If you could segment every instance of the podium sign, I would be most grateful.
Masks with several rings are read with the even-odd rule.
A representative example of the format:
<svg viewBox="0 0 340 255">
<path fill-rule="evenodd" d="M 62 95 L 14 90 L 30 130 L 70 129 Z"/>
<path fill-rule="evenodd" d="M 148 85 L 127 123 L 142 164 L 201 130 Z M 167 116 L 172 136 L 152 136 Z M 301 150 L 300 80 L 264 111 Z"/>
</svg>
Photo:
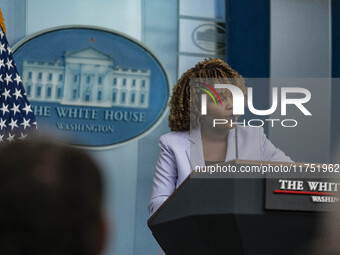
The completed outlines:
<svg viewBox="0 0 340 255">
<path fill-rule="evenodd" d="M 266 209 L 285 210 L 308 211 L 330 211 L 339 209 L 339 202 L 338 191 L 340 183 L 340 180 L 326 179 L 266 179 L 266 202 L 265 207 Z"/>
</svg>

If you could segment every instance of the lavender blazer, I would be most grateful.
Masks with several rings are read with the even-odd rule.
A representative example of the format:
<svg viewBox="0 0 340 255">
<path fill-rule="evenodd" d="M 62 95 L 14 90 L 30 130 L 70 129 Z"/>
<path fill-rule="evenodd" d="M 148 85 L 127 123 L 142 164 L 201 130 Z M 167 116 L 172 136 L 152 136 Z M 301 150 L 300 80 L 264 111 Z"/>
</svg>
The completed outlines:
<svg viewBox="0 0 340 255">
<path fill-rule="evenodd" d="M 148 208 L 150 214 L 153 214 L 160 206 L 186 178 L 196 166 L 205 166 L 200 128 L 196 128 L 189 133 L 188 131 L 176 132 L 170 132 L 160 137 L 159 144 L 161 150 L 156 167 L 156 171 L 154 177 L 151 198 Z M 272 161 L 291 162 L 293 161 L 267 139 L 262 127 L 247 127 L 237 126 L 238 156 L 239 159 Z M 228 134 L 228 140 L 227 151 L 225 161 L 229 161 L 236 158 L 235 135 L 235 129 L 231 129 Z"/>
</svg>

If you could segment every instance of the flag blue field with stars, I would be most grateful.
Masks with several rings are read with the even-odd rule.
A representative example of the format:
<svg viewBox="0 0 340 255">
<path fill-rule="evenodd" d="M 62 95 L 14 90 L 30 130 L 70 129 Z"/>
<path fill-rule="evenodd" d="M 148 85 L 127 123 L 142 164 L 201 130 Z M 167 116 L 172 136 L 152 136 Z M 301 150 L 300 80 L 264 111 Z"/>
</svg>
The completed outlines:
<svg viewBox="0 0 340 255">
<path fill-rule="evenodd" d="M 0 142 L 11 142 L 18 139 L 25 139 L 30 131 L 37 129 L 37 124 L 32 107 L 28 100 L 20 77 L 17 70 L 10 47 L 7 40 L 6 36 L 0 27 L 0 102 Z"/>
</svg>

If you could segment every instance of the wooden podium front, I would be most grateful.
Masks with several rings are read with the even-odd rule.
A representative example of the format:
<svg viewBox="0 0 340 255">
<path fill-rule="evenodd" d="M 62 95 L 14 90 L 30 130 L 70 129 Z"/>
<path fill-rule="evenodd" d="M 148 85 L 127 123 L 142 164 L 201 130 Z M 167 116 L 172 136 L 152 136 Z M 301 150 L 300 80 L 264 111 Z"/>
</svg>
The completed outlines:
<svg viewBox="0 0 340 255">
<path fill-rule="evenodd" d="M 201 173 L 193 173 L 184 181 L 168 199 L 148 220 L 148 225 L 156 239 L 167 255 L 193 254 L 198 255 L 241 254 L 293 254 L 306 248 L 317 230 L 317 224 L 318 216 L 322 213 L 314 211 L 327 211 L 326 207 L 321 210 L 320 204 L 316 204 L 320 209 L 314 210 L 312 205 L 305 210 L 301 208 L 289 208 L 289 200 L 295 198 L 300 195 L 307 201 L 306 196 L 319 194 L 315 193 L 306 194 L 302 192 L 318 192 L 301 190 L 301 175 L 295 180 L 293 175 L 276 178 L 231 178 L 219 176 L 215 178 L 202 178 Z M 240 160 L 230 161 L 221 165 L 232 165 L 238 168 L 245 165 L 276 164 L 301 165 L 302 163 L 258 162 Z M 275 197 L 270 197 L 275 190 L 282 187 L 282 183 L 287 180 L 287 186 L 289 181 L 290 188 L 297 188 L 292 192 L 301 192 L 296 194 L 290 193 L 277 193 Z M 280 203 L 276 203 L 275 208 L 269 209 L 267 200 L 275 201 L 282 198 L 284 209 L 280 209 Z M 336 193 L 323 192 L 318 195 L 324 196 Z M 275 188 L 275 182 L 278 182 L 279 186 Z M 273 191 L 267 189 L 273 187 Z M 292 181 L 296 181 L 294 186 Z"/>
</svg>

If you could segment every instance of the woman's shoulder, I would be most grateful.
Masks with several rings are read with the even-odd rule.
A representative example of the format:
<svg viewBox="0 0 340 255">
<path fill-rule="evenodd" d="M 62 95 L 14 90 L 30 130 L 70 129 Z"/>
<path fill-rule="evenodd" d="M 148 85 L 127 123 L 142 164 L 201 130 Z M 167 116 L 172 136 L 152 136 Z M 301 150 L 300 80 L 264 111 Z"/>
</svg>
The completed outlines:
<svg viewBox="0 0 340 255">
<path fill-rule="evenodd" d="M 186 146 L 189 141 L 189 131 L 174 131 L 165 134 L 161 136 L 159 140 L 159 144 L 168 147 L 169 149 L 171 148 L 186 147 Z"/>
<path fill-rule="evenodd" d="M 189 131 L 174 131 L 167 133 L 161 136 L 160 139 L 160 140 L 164 140 L 181 139 L 187 139 L 189 136 Z"/>
</svg>

